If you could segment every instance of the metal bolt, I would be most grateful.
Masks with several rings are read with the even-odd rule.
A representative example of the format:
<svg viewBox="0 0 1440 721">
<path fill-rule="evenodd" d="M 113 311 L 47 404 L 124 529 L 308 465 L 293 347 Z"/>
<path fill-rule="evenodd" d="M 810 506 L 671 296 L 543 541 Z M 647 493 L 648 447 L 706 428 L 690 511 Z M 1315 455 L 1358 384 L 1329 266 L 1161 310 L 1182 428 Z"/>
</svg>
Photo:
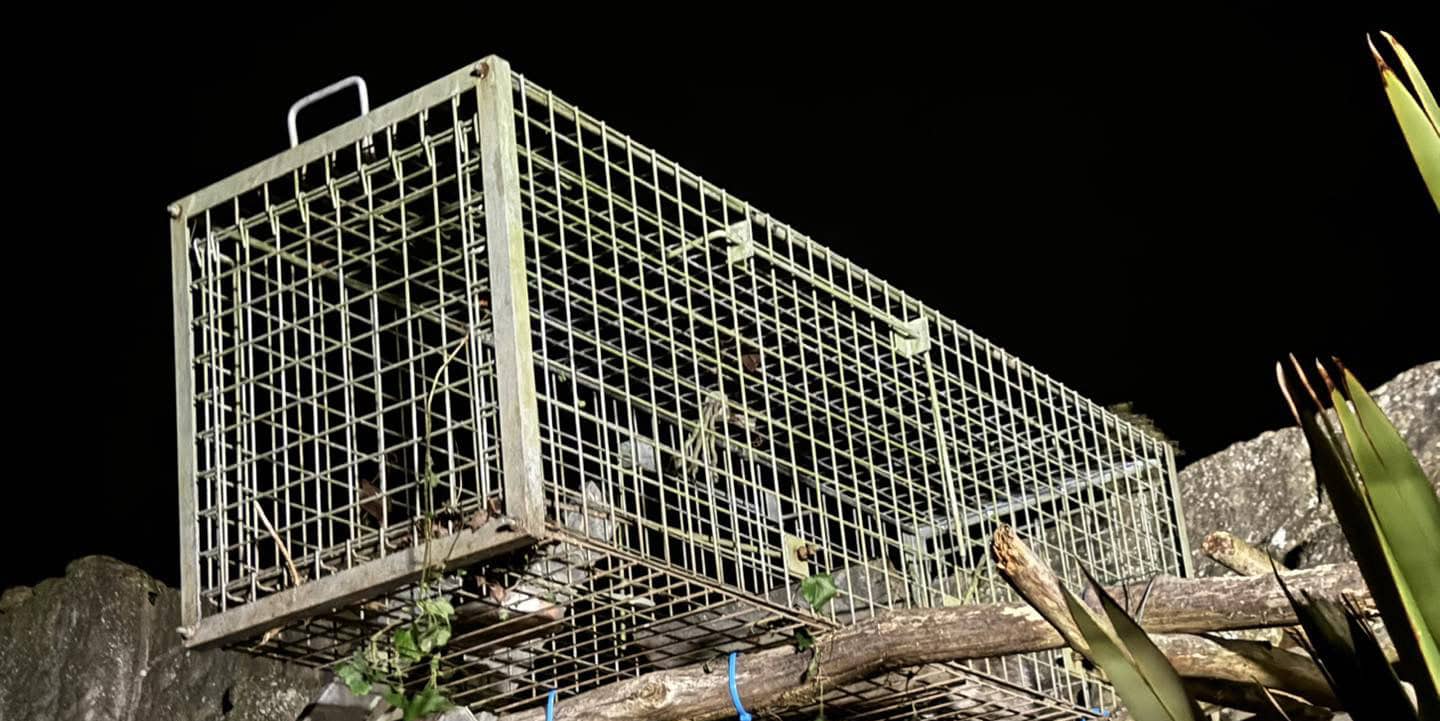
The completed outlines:
<svg viewBox="0 0 1440 721">
<path fill-rule="evenodd" d="M 172 204 L 167 207 L 167 212 L 170 218 L 175 219 L 181 217 L 181 207 L 177 204 Z"/>
<path fill-rule="evenodd" d="M 488 75 L 490 70 L 488 62 L 481 62 L 473 69 L 472 74 L 475 77 L 479 79 L 485 79 Z"/>
</svg>

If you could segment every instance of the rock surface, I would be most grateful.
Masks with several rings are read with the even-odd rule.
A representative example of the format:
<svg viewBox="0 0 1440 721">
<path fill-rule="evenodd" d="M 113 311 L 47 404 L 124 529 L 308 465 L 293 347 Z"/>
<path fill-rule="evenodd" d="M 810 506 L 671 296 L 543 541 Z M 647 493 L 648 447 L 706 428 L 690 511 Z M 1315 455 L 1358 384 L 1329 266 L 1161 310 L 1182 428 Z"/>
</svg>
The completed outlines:
<svg viewBox="0 0 1440 721">
<path fill-rule="evenodd" d="M 1267 550 L 1293 567 L 1305 567 L 1349 559 L 1349 552 L 1328 501 L 1317 501 L 1314 475 L 1303 433 L 1295 427 L 1271 431 L 1193 463 L 1180 472 L 1179 477 L 1189 539 L 1196 571 L 1203 575 L 1221 575 L 1224 569 L 1200 554 L 1200 542 L 1210 531 L 1225 530 Z M 1422 467 L 1440 489 L 1440 360 L 1407 370 L 1371 393 L 1419 458 Z"/>
<path fill-rule="evenodd" d="M 31 589 L 8 589 L 0 606 L 0 721 L 292 721 L 298 718 L 325 683 L 325 673 L 224 650 L 191 652 L 184 649 L 176 632 L 179 622 L 179 595 L 140 570 L 110 558 L 91 556 L 70 563 L 64 578 L 46 580 Z"/>
</svg>

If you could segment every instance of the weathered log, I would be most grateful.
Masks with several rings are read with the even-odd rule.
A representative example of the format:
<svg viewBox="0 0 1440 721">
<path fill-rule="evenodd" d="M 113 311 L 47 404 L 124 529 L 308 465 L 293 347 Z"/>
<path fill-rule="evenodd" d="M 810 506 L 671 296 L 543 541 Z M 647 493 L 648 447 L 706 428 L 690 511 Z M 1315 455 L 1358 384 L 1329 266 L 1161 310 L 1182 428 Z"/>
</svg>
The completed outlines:
<svg viewBox="0 0 1440 721">
<path fill-rule="evenodd" d="M 1207 556 L 1234 572 L 1244 576 L 1270 576 L 1275 568 L 1270 565 L 1270 557 L 1262 550 L 1223 530 L 1209 534 L 1204 540 L 1202 546 Z M 1302 647 L 1295 641 L 1295 634 L 1301 633 L 1298 627 L 1278 627 L 1248 632 L 1245 637 L 1268 641 L 1281 648 L 1297 650 Z M 1387 658 L 1393 663 L 1397 660 L 1398 654 L 1385 628 L 1381 626 L 1377 630 L 1377 638 Z"/>
<path fill-rule="evenodd" d="M 1072 619 L 1059 581 L 1049 564 L 1036 557 L 1027 545 L 1022 542 L 1009 525 L 1000 527 L 993 536 L 992 549 L 997 569 L 1024 600 L 1057 631 L 1069 646 L 1087 658 L 1091 655 L 1088 645 Z"/>
<path fill-rule="evenodd" d="M 1217 531 L 1209 534 L 1202 542 L 1202 550 L 1211 559 L 1233 572 L 1243 576 L 1264 576 L 1272 574 L 1275 568 L 1284 568 L 1265 551 L 1225 531 Z M 1299 644 L 1295 640 L 1294 634 L 1299 632 L 1297 627 L 1256 630 L 1243 633 L 1246 638 L 1267 641 L 1283 648 L 1300 649 Z"/>
<path fill-rule="evenodd" d="M 1263 550 L 1225 531 L 1216 531 L 1206 536 L 1202 543 L 1203 552 L 1213 560 L 1228 569 L 1242 576 L 1270 575 L 1275 567 L 1283 568 L 1282 564 L 1273 561 L 1272 557 Z"/>
<path fill-rule="evenodd" d="M 820 668 L 825 687 L 831 688 L 892 671 L 929 663 L 999 656 L 1058 648 L 1067 645 L 1053 627 L 1029 605 L 981 604 L 956 607 L 900 610 L 819 636 L 816 646 L 825 649 Z M 701 665 L 657 672 L 609 684 L 557 703 L 556 721 L 710 721 L 733 717 L 723 662 L 708 669 Z M 1179 633 L 1245 629 L 1297 623 L 1291 607 L 1273 577 L 1238 577 L 1187 579 L 1161 577 L 1151 587 L 1143 622 L 1151 633 Z M 820 692 L 819 683 L 804 680 L 811 655 L 786 648 L 773 648 L 740 657 L 736 681 L 748 710 L 782 711 L 814 703 Z M 1350 593 L 1368 608 L 1373 605 L 1355 564 L 1337 564 L 1284 573 L 1287 584 L 1326 594 Z M 1108 589 L 1117 598 L 1141 598 L 1147 583 Z M 505 715 L 504 721 L 542 721 L 544 708 Z"/>
<path fill-rule="evenodd" d="M 1158 634 L 1151 637 L 1183 677 L 1231 682 L 1235 684 L 1252 686 L 1257 683 L 1294 694 L 1318 705 L 1337 707 L 1339 703 L 1323 674 L 1308 656 L 1276 647 L 1264 641 L 1216 638 L 1184 634 Z"/>
</svg>

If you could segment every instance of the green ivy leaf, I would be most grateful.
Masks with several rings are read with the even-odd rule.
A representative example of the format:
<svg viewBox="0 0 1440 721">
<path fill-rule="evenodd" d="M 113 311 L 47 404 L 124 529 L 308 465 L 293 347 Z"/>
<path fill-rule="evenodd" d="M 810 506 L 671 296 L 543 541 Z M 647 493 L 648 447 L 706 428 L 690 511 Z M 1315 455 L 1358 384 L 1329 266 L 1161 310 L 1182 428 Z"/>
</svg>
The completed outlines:
<svg viewBox="0 0 1440 721">
<path fill-rule="evenodd" d="M 335 670 L 337 676 L 347 687 L 352 693 L 358 696 L 368 695 L 372 690 L 373 684 L 368 675 L 368 668 L 361 662 L 351 658 L 337 666 Z"/>
<path fill-rule="evenodd" d="M 805 579 L 801 585 L 801 593 L 814 611 L 819 612 L 838 594 L 833 578 L 830 574 L 815 574 Z"/>
<path fill-rule="evenodd" d="M 405 721 L 412 721 L 436 714 L 454 706 L 434 685 L 427 687 L 416 695 L 407 705 L 403 707 Z"/>
<path fill-rule="evenodd" d="M 433 650 L 445 646 L 451 637 L 451 628 L 448 623 L 432 626 L 421 633 L 418 640 L 418 645 L 420 653 L 429 653 Z"/>
<path fill-rule="evenodd" d="M 409 707 L 409 700 L 401 689 L 394 688 L 387 688 L 382 692 L 382 696 L 392 707 L 403 710 Z"/>
<path fill-rule="evenodd" d="M 792 637 L 792 641 L 797 651 L 802 652 L 814 647 L 816 641 L 807 629 L 802 627 L 796 629 Z"/>
<path fill-rule="evenodd" d="M 455 610 L 452 604 L 448 601 L 444 599 L 427 599 L 419 602 L 419 606 L 421 613 L 425 615 L 441 617 L 447 619 L 453 618 L 455 614 Z"/>
<path fill-rule="evenodd" d="M 423 654 L 417 644 L 412 629 L 406 627 L 396 632 L 393 638 L 393 645 L 396 652 L 405 662 L 412 663 L 420 660 Z"/>
</svg>

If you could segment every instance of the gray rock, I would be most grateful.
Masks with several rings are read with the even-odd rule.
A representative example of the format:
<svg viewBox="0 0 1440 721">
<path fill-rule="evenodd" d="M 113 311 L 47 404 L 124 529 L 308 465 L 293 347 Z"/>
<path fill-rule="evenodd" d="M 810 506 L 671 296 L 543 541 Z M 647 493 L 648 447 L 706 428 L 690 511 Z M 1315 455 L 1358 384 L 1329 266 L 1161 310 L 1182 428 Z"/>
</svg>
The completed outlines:
<svg viewBox="0 0 1440 721">
<path fill-rule="evenodd" d="M 17 586 L 5 590 L 0 596 L 0 613 L 4 613 L 19 607 L 33 594 L 33 588 L 26 586 Z"/>
<path fill-rule="evenodd" d="M 1285 559 L 1290 566 L 1304 567 L 1350 559 L 1349 553 L 1328 501 L 1317 502 L 1314 474 L 1301 430 L 1293 428 L 1268 432 L 1196 462 L 1181 471 L 1179 477 L 1188 533 L 1197 573 L 1216 576 L 1224 570 L 1200 554 L 1200 541 L 1210 532 L 1224 529 Z M 1371 393 L 1416 454 L 1423 468 L 1440 490 L 1440 360 L 1411 368 Z M 1275 403 L 1284 403 L 1277 389 Z"/>
<path fill-rule="evenodd" d="M 179 595 L 138 569 L 107 557 L 91 556 L 70 563 L 64 578 L 45 580 L 26 593 L 7 592 L 0 617 L 0 721 L 291 721 L 297 718 L 325 684 L 325 673 L 230 651 L 218 650 L 193 652 L 185 650 L 175 629 L 179 626 Z"/>
<path fill-rule="evenodd" d="M 458 707 L 442 713 L 435 721 L 477 721 L 476 717 L 467 709 L 462 707 Z"/>
<path fill-rule="evenodd" d="M 338 679 L 332 681 L 323 689 L 314 703 L 310 706 L 309 715 L 302 721 L 369 721 L 383 702 L 378 695 L 356 696 Z"/>
</svg>

